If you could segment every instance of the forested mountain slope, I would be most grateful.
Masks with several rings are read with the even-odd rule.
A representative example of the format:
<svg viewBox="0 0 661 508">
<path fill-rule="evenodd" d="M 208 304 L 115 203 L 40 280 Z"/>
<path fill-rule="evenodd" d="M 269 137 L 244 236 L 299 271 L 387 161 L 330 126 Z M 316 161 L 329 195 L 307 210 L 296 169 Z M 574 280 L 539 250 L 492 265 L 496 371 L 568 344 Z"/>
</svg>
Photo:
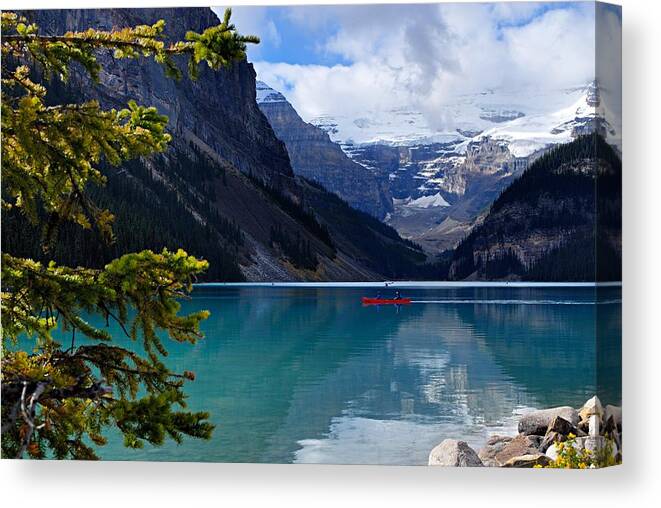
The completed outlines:
<svg viewBox="0 0 661 508">
<path fill-rule="evenodd" d="M 165 153 L 118 167 L 103 167 L 108 177 L 107 187 L 88 190 L 115 215 L 116 242 L 109 247 L 100 244 L 94 233 L 71 227 L 63 228 L 51 255 L 44 256 L 38 247 L 39 231 L 31 230 L 22 218 L 5 212 L 2 218 L 3 250 L 19 255 L 60 261 L 75 265 L 98 266 L 123 253 L 147 248 L 154 249 L 184 247 L 190 254 L 210 260 L 211 267 L 205 280 L 371 280 L 395 277 L 391 266 L 371 257 L 371 249 L 382 240 L 375 237 L 368 249 L 348 243 L 343 224 L 319 210 L 305 197 L 307 184 L 298 180 L 292 171 L 287 151 L 256 104 L 255 75 L 252 65 L 244 61 L 216 72 L 202 66 L 196 82 L 185 76 L 177 82 L 166 77 L 159 65 L 146 60 L 115 60 L 104 54 L 100 83 L 94 85 L 81 68 L 73 72 L 67 85 L 52 81 L 50 100 L 54 103 L 98 99 L 104 107 L 122 108 L 131 98 L 140 104 L 154 106 L 169 118 L 168 129 L 174 139 Z M 22 13 L 49 34 L 62 34 L 68 30 L 111 29 L 165 20 L 168 37 L 182 40 L 187 30 L 199 31 L 220 21 L 209 8 L 179 9 L 45 10 Z M 398 275 L 414 276 L 424 258 L 416 247 L 400 239 L 392 229 L 384 251 L 391 247 L 403 253 L 397 264 Z M 342 204 L 343 215 L 360 231 L 356 238 L 374 238 L 370 227 L 362 223 L 364 214 Z M 315 191 L 317 204 L 336 197 L 319 187 Z"/>
<path fill-rule="evenodd" d="M 447 275 L 454 280 L 471 279 L 485 280 L 514 279 L 545 281 L 568 281 L 621 280 L 621 160 L 615 150 L 598 135 L 581 136 L 573 142 L 558 146 L 537 160 L 495 200 L 483 222 L 470 233 L 454 250 Z"/>
</svg>

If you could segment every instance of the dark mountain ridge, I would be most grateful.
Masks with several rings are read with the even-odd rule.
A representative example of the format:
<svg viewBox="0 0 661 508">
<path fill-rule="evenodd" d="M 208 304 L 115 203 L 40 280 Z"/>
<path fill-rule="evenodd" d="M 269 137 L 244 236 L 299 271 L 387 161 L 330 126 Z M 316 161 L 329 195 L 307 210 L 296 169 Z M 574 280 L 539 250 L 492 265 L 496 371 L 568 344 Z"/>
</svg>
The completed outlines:
<svg viewBox="0 0 661 508">
<path fill-rule="evenodd" d="M 104 168 L 109 180 L 107 187 L 89 190 L 116 215 L 115 228 L 117 241 L 109 247 L 102 246 L 92 233 L 65 225 L 52 255 L 44 256 L 38 248 L 39 232 L 27 226 L 23 217 L 3 213 L 3 249 L 14 254 L 38 258 L 50 258 L 73 265 L 99 266 L 122 253 L 147 248 L 155 249 L 183 247 L 194 255 L 208 259 L 212 266 L 205 280 L 375 280 L 395 277 L 392 267 L 371 259 L 366 250 L 348 244 L 342 225 L 325 208 L 315 209 L 307 197 L 309 184 L 294 175 L 285 146 L 279 139 L 256 104 L 254 68 L 247 62 L 237 62 L 229 68 L 214 72 L 202 65 L 196 82 L 184 77 L 177 82 L 166 77 L 160 65 L 148 60 L 113 60 L 109 54 L 99 56 L 103 69 L 98 85 L 93 83 L 81 69 L 74 69 L 66 86 L 54 79 L 49 85 L 51 100 L 73 102 L 96 99 L 105 107 L 123 108 L 130 98 L 143 105 L 152 105 L 169 117 L 168 129 L 174 139 L 164 154 L 129 162 L 117 168 Z M 166 21 L 166 31 L 172 39 L 182 39 L 186 30 L 200 31 L 219 22 L 212 10 L 201 8 L 168 9 L 46 10 L 21 13 L 39 25 L 43 33 L 56 34 L 89 28 L 108 29 Z M 393 230 L 389 236 L 362 222 L 364 216 L 341 201 L 337 208 L 360 232 L 360 237 L 385 253 L 395 249 L 400 254 L 397 274 L 415 276 L 424 258 L 416 247 L 402 240 Z M 318 187 L 312 193 L 319 202 L 336 196 Z"/>
<path fill-rule="evenodd" d="M 621 280 L 621 161 L 618 154 L 601 136 L 595 134 L 580 137 L 570 143 L 556 147 L 538 159 L 495 200 L 483 221 L 454 250 L 449 264 L 448 277 L 455 280 L 472 279 L 483 280 L 516 279 L 543 281 L 598 281 Z"/>
</svg>

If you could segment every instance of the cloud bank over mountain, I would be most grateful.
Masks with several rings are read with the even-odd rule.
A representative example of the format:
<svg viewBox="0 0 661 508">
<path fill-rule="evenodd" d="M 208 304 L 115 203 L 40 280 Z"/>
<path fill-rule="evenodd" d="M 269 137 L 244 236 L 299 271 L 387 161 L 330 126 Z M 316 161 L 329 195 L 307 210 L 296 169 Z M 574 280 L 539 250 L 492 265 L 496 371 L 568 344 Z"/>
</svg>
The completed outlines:
<svg viewBox="0 0 661 508">
<path fill-rule="evenodd" d="M 261 79 L 284 93 L 305 120 L 327 113 L 354 116 L 359 112 L 387 108 L 395 104 L 420 111 L 431 126 L 437 129 L 453 128 L 453 118 L 444 112 L 444 106 L 463 94 L 494 90 L 532 90 L 555 89 L 582 85 L 595 78 L 595 22 L 594 3 L 495 3 L 491 4 L 450 4 L 260 7 L 234 8 L 235 23 L 245 32 L 255 32 L 263 38 L 262 47 L 249 55 Z"/>
</svg>

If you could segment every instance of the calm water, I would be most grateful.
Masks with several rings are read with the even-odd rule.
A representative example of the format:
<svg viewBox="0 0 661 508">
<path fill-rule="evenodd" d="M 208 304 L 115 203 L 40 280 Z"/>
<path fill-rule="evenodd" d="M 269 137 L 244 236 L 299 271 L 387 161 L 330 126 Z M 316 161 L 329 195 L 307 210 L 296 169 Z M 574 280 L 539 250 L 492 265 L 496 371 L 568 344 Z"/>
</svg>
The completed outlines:
<svg viewBox="0 0 661 508">
<path fill-rule="evenodd" d="M 126 449 L 114 438 L 101 452 L 104 459 L 246 462 L 279 462 L 425 464 L 430 449 L 446 437 L 461 438 L 479 448 L 491 433 L 513 432 L 518 414 L 530 409 L 562 404 L 578 406 L 598 390 L 603 402 L 620 403 L 620 385 L 621 288 L 599 289 L 600 305 L 595 305 L 595 288 L 452 288 L 403 290 L 403 294 L 418 301 L 410 306 L 362 307 L 360 296 L 376 294 L 373 288 L 320 288 L 232 287 L 197 290 L 193 299 L 184 304 L 184 312 L 207 308 L 213 313 L 203 326 L 207 338 L 195 346 L 171 344 L 169 362 L 176 370 L 194 370 L 198 380 L 187 385 L 191 409 L 210 411 L 217 427 L 210 442 L 189 439 L 179 446 L 173 444 L 136 451 Z M 595 356 L 603 360 L 599 372 L 595 367 Z"/>
</svg>

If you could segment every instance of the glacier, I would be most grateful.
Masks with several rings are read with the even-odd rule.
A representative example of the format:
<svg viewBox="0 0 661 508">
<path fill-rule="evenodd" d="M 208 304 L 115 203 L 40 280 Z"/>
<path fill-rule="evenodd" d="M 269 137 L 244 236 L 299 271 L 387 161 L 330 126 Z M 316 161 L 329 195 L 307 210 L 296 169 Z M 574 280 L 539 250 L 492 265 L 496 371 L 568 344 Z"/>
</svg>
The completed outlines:
<svg viewBox="0 0 661 508">
<path fill-rule="evenodd" d="M 479 139 L 486 136 L 509 143 L 513 156 L 525 157 L 549 145 L 568 142 L 572 139 L 572 127 L 579 123 L 587 123 L 598 117 L 608 121 L 610 116 L 607 109 L 594 103 L 596 84 L 593 82 L 565 89 L 555 90 L 524 89 L 518 90 L 491 90 L 452 97 L 437 111 L 437 117 L 442 120 L 441 125 L 435 128 L 430 121 L 429 115 L 410 107 L 395 105 L 391 108 L 377 111 L 359 111 L 350 116 L 328 112 L 305 120 L 327 131 L 332 140 L 347 148 L 348 156 L 352 147 L 369 144 L 381 144 L 393 146 L 412 146 L 439 143 L 458 142 L 457 150 L 461 152 L 469 141 Z M 611 127 L 606 135 L 614 144 L 619 145 L 619 129 Z"/>
</svg>

